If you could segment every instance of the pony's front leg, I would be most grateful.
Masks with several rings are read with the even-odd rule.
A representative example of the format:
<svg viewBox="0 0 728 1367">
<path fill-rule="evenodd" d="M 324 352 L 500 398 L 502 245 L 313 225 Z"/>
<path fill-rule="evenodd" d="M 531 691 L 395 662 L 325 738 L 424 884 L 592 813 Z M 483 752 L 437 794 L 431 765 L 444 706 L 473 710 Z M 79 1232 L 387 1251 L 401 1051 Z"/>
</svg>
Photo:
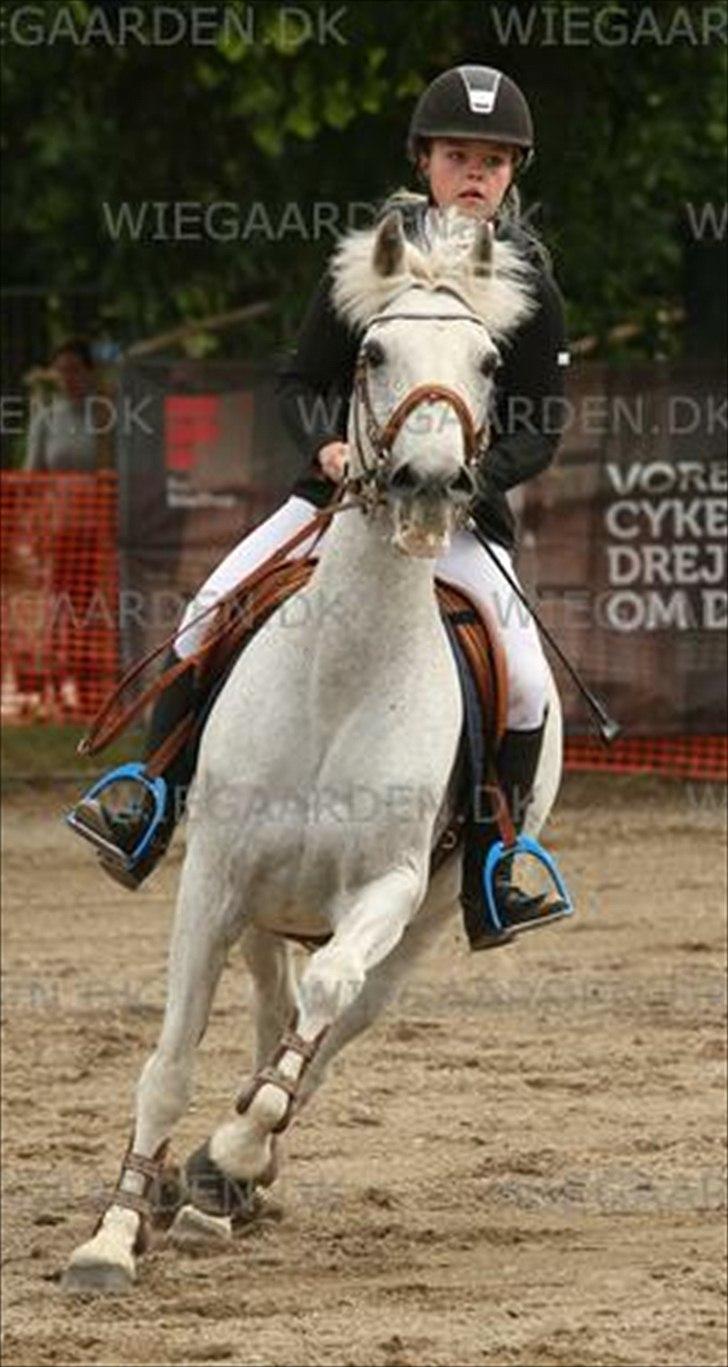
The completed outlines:
<svg viewBox="0 0 728 1367">
<path fill-rule="evenodd" d="M 256 1213 L 256 1185 L 270 1185 L 277 1175 L 277 1164 L 274 1153 L 265 1171 L 255 1179 L 234 1180 L 212 1162 L 209 1138 L 188 1157 L 185 1167 L 187 1195 L 193 1198 L 182 1206 L 175 1218 L 171 1233 L 173 1240 L 182 1243 L 218 1242 L 232 1237 L 232 1218 L 247 1220 Z M 298 1000 L 296 983 L 289 945 L 278 937 L 251 924 L 242 937 L 242 949 L 252 980 L 254 999 L 255 1046 L 253 1071 L 261 1069 L 270 1058 L 286 1026 L 297 1013 Z"/>
<path fill-rule="evenodd" d="M 351 1006 L 361 992 L 369 973 L 394 949 L 421 902 L 426 888 L 427 860 L 418 868 L 413 864 L 395 869 L 364 887 L 342 916 L 328 945 L 314 953 L 301 978 L 296 1026 L 283 1033 L 269 1065 L 259 1071 L 235 1103 L 239 1116 L 217 1128 L 207 1146 L 208 1184 L 215 1173 L 228 1181 L 267 1181 L 274 1163 L 273 1142 L 291 1121 L 303 1077 L 329 1029 Z M 219 1215 L 230 1213 L 219 1208 Z"/>
<path fill-rule="evenodd" d="M 334 1023 L 306 1074 L 297 1098 L 299 1106 L 305 1105 L 324 1080 L 329 1064 L 349 1042 L 371 1026 L 400 990 L 405 973 L 411 972 L 418 960 L 430 948 L 457 910 L 461 875 L 461 859 L 459 851 L 436 872 L 429 886 L 427 897 L 394 949 L 368 973 L 363 987 L 350 1006 Z"/>
<path fill-rule="evenodd" d="M 206 885 L 189 867 L 189 853 L 182 881 L 170 952 L 167 1006 L 158 1045 L 144 1067 L 137 1088 L 136 1122 L 130 1144 L 124 1158 L 118 1185 L 91 1238 L 73 1251 L 63 1278 L 63 1289 L 72 1292 L 103 1291 L 115 1292 L 129 1289 L 136 1277 L 136 1256 L 145 1250 L 150 1207 L 149 1184 L 160 1174 L 169 1134 L 189 1103 L 194 1052 L 206 1028 L 214 992 L 225 960 L 227 943 L 221 919 L 209 916 L 211 879 Z"/>
<path fill-rule="evenodd" d="M 241 947 L 251 976 L 254 998 L 255 1052 L 254 1067 L 259 1070 L 270 1057 L 285 1027 L 298 1010 L 298 995 L 296 978 L 292 963 L 290 946 L 279 937 L 252 924 L 243 935 Z"/>
</svg>

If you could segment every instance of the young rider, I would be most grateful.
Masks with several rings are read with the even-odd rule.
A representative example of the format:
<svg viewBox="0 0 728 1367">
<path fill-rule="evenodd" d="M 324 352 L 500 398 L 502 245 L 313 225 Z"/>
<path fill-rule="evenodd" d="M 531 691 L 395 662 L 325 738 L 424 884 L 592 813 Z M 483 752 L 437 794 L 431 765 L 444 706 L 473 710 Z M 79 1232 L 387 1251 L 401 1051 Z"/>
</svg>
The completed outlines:
<svg viewBox="0 0 728 1367">
<path fill-rule="evenodd" d="M 531 160 L 534 139 L 530 109 L 519 87 L 503 73 L 483 66 L 464 66 L 445 71 L 422 93 L 411 120 L 407 148 L 427 193 L 399 193 L 386 203 L 383 213 L 395 205 L 402 213 L 405 235 L 426 243 L 441 209 L 455 205 L 464 213 L 489 219 L 496 236 L 516 245 L 534 268 L 535 311 L 503 348 L 493 425 L 495 435 L 479 470 L 479 492 L 472 510 L 478 533 L 466 533 L 437 566 L 437 574 L 489 605 L 495 595 L 506 656 L 509 692 L 507 728 L 497 756 L 498 778 L 519 830 L 534 783 L 543 738 L 547 700 L 547 668 L 534 622 L 509 600 L 511 592 L 477 537 L 485 539 L 498 560 L 513 574 L 514 519 L 506 498 L 507 491 L 542 471 L 552 461 L 559 439 L 548 400 L 563 395 L 563 367 L 567 359 L 563 307 L 544 247 L 520 221 L 516 180 Z M 196 648 L 211 619 L 190 627 L 194 617 L 242 580 L 333 497 L 345 472 L 347 420 L 359 336 L 336 315 L 331 298 L 331 276 L 327 269 L 313 295 L 294 350 L 279 378 L 282 417 L 308 462 L 287 503 L 249 535 L 222 561 L 185 612 L 172 655 L 182 658 Z M 151 818 L 143 783 L 137 800 L 113 809 L 113 784 L 98 797 L 82 799 L 75 810 L 76 825 L 124 853 L 136 848 Z M 122 876 L 128 886 L 137 886 L 159 859 L 170 838 L 196 761 L 192 744 L 164 772 L 167 788 L 165 813 L 149 852 L 133 871 Z M 492 940 L 483 930 L 481 877 L 483 840 L 471 822 L 466 841 L 462 897 L 466 929 L 472 948 L 488 947 Z M 149 757 L 196 702 L 191 671 L 180 676 L 160 695 L 154 708 L 144 754 Z M 497 881 L 497 906 L 505 926 L 537 920 L 544 898 L 528 897 L 512 884 L 506 862 Z"/>
</svg>

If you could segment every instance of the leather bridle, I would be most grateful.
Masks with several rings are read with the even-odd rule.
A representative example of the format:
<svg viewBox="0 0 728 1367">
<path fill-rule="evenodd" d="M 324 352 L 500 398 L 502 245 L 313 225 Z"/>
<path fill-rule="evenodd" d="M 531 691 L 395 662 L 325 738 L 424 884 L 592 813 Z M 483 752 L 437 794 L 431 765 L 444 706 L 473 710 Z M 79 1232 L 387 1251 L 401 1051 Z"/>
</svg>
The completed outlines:
<svg viewBox="0 0 728 1367">
<path fill-rule="evenodd" d="M 389 479 L 392 445 L 409 415 L 423 403 L 446 403 L 453 409 L 463 432 L 466 468 L 472 471 L 487 448 L 489 435 L 487 417 L 477 428 L 467 402 L 451 387 L 435 383 L 424 383 L 415 387 L 399 402 L 384 423 L 380 423 L 374 411 L 369 386 L 369 362 L 366 351 L 371 328 L 391 321 L 407 319 L 475 323 L 487 331 L 485 323 L 476 314 L 422 313 L 401 311 L 396 313 L 382 312 L 370 319 L 357 356 L 353 383 L 354 411 L 354 438 L 362 474 L 346 481 L 346 487 L 364 497 L 368 504 L 381 501 L 385 495 Z M 374 465 L 367 461 L 362 441 L 359 410 L 363 411 L 366 436 L 375 456 Z M 466 301 L 451 287 L 438 286 L 437 290 L 451 295 L 467 306 Z M 408 285 L 402 293 L 418 286 Z"/>
</svg>

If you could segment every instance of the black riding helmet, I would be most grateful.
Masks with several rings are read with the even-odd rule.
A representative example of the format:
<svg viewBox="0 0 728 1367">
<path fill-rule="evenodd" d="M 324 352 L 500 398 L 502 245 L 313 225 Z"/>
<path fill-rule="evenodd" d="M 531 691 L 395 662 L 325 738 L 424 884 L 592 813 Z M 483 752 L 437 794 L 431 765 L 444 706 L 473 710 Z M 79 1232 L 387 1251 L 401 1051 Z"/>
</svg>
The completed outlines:
<svg viewBox="0 0 728 1367">
<path fill-rule="evenodd" d="M 476 65 L 466 65 L 450 69 L 438 76 L 420 96 L 412 117 L 407 142 L 407 151 L 411 160 L 416 163 L 423 139 L 442 137 L 485 139 L 515 146 L 522 150 L 523 156 L 519 169 L 524 169 L 532 157 L 534 138 L 532 118 L 528 104 L 520 89 L 508 76 L 494 68 Z"/>
</svg>

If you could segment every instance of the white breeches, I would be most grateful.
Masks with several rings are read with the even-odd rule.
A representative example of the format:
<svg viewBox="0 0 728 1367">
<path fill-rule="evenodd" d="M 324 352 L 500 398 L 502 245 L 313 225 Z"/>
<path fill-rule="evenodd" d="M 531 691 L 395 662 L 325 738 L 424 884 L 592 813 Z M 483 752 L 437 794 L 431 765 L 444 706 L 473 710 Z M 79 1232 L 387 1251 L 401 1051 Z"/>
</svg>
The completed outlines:
<svg viewBox="0 0 728 1367">
<path fill-rule="evenodd" d="M 449 552 L 436 563 L 436 575 L 465 592 L 491 612 L 500 630 L 506 657 L 508 681 L 508 728 L 518 730 L 530 730 L 542 724 L 548 694 L 547 667 L 535 624 L 527 610 L 515 596 L 484 548 L 470 532 L 462 530 L 455 532 Z M 305 499 L 292 495 L 283 506 L 242 540 L 226 557 L 206 581 L 185 611 L 175 645 L 177 654 L 184 658 L 199 646 L 211 620 L 211 613 L 195 626 L 189 625 L 196 616 L 227 593 L 315 515 L 316 509 Z M 511 559 L 506 549 L 490 542 L 494 554 L 515 579 Z M 291 555 L 296 558 L 309 554 L 315 534 L 295 548 Z"/>
</svg>

